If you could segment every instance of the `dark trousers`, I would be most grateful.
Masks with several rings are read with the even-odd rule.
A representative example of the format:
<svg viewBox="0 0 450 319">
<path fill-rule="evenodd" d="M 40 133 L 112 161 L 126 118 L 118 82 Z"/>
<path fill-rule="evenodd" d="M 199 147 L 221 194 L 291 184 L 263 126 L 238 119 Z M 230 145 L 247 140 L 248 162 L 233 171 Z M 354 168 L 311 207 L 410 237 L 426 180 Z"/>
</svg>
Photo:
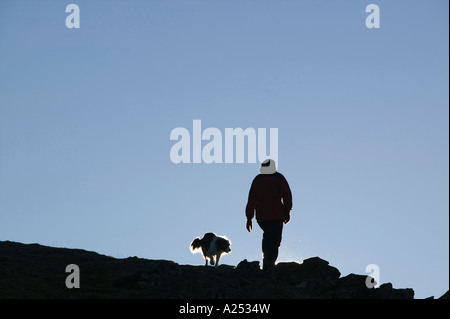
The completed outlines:
<svg viewBox="0 0 450 319">
<path fill-rule="evenodd" d="M 274 266 L 278 256 L 278 250 L 280 246 L 282 238 L 283 221 L 265 221 L 261 222 L 257 222 L 263 231 L 262 247 L 263 255 L 263 269 L 267 269 Z"/>
</svg>

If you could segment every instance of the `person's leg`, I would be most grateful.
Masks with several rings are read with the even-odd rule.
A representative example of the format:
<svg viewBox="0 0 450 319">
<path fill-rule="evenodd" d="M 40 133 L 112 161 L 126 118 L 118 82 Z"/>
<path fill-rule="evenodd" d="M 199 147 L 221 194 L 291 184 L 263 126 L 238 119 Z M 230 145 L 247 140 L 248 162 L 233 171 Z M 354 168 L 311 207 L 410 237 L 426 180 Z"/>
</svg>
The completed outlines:
<svg viewBox="0 0 450 319">
<path fill-rule="evenodd" d="M 274 265 L 278 257 L 279 249 L 282 239 L 283 222 L 281 221 L 275 221 L 271 226 L 271 231 L 270 252 L 270 257 L 273 262 Z"/>
<path fill-rule="evenodd" d="M 269 244 L 269 236 L 270 238 L 269 231 L 269 227 L 267 222 L 258 222 L 259 225 L 263 232 L 262 244 L 263 262 L 263 269 L 267 268 L 266 267 L 267 261 L 266 259 L 269 248 L 267 247 L 269 247 L 268 242 Z"/>
<path fill-rule="evenodd" d="M 274 266 L 278 256 L 278 250 L 282 239 L 282 235 L 283 221 L 268 221 L 259 223 L 260 226 L 263 231 L 263 239 L 262 243 L 263 257 L 263 269 L 267 269 Z"/>
<path fill-rule="evenodd" d="M 283 222 L 281 221 L 274 221 L 270 223 L 269 232 L 269 237 L 267 251 L 267 256 L 268 262 L 269 267 L 273 267 L 278 257 L 279 249 L 281 243 L 282 237 Z"/>
</svg>

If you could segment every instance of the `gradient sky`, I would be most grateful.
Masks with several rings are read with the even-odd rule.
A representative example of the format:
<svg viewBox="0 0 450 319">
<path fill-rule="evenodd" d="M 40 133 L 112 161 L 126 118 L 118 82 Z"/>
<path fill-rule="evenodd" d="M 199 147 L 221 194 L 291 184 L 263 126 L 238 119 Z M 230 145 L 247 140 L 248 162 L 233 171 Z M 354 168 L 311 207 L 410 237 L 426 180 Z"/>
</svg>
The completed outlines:
<svg viewBox="0 0 450 319">
<path fill-rule="evenodd" d="M 169 157 L 172 129 L 185 126 L 192 134 L 193 119 L 201 119 L 203 128 L 214 127 L 224 132 L 225 128 L 278 128 L 279 170 L 289 182 L 293 195 L 292 221 L 285 227 L 278 261 L 298 261 L 318 255 L 343 273 L 365 274 L 367 264 L 378 264 L 381 283 L 392 282 L 395 288 L 414 288 L 417 298 L 442 295 L 449 287 L 449 32 L 448 1 L 259 1 L 253 0 L 205 1 L 0 1 L 0 239 L 90 250 L 115 257 L 137 256 L 150 259 L 169 259 L 181 264 L 203 265 L 203 258 L 188 251 L 191 240 L 210 231 L 230 237 L 233 251 L 220 261 L 234 266 L 244 259 L 261 260 L 261 231 L 255 223 L 251 235 L 245 229 L 245 207 L 251 182 L 259 171 L 259 164 L 173 164 Z M 80 7 L 80 29 L 66 29 L 66 4 L 75 3 Z M 367 29 L 365 7 L 372 2 L 380 6 L 380 29 Z"/>
</svg>

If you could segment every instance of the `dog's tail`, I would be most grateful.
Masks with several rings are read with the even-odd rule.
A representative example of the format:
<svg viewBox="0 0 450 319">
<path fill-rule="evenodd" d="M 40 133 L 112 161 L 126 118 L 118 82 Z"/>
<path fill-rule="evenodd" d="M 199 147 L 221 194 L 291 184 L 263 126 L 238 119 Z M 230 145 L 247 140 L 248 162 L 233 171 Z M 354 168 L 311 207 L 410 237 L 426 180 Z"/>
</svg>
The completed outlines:
<svg viewBox="0 0 450 319">
<path fill-rule="evenodd" d="M 196 252 L 196 250 L 201 248 L 201 243 L 202 245 L 200 238 L 198 238 L 198 237 L 194 239 L 191 244 L 190 247 L 191 252 L 194 253 Z"/>
</svg>

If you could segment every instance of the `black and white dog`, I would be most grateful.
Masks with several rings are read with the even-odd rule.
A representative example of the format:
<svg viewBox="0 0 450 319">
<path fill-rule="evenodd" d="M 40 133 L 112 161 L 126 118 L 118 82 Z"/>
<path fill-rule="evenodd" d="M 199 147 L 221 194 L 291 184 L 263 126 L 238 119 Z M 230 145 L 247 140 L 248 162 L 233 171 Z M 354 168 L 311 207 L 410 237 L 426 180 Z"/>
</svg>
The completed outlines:
<svg viewBox="0 0 450 319">
<path fill-rule="evenodd" d="M 198 237 L 193 240 L 190 246 L 192 253 L 195 253 L 201 248 L 203 255 L 205 259 L 205 266 L 207 266 L 209 260 L 211 265 L 219 266 L 218 265 L 220 258 L 223 253 L 229 253 L 231 250 L 230 246 L 231 244 L 230 240 L 222 236 L 218 236 L 211 232 L 204 234 L 202 239 L 198 238 Z"/>
</svg>

